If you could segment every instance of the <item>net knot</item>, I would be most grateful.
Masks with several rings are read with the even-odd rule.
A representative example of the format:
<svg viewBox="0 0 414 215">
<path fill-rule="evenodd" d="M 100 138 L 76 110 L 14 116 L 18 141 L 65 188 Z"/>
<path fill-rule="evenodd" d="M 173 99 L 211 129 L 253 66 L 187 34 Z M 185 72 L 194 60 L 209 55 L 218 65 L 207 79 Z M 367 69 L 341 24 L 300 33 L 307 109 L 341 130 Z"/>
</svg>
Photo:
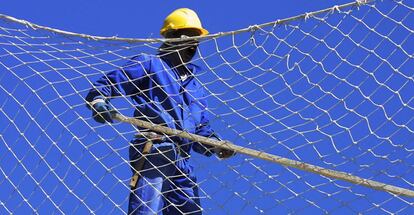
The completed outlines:
<svg viewBox="0 0 414 215">
<path fill-rule="evenodd" d="M 368 3 L 370 1 L 368 0 L 356 0 L 357 6 L 360 6 Z"/>
<path fill-rule="evenodd" d="M 312 17 L 312 14 L 310 13 L 305 13 L 304 20 L 305 18 L 305 21 Z"/>
<path fill-rule="evenodd" d="M 259 25 L 252 25 L 251 26 L 250 25 L 248 29 L 250 30 L 248 31 L 254 32 L 260 29 Z"/>
<path fill-rule="evenodd" d="M 332 7 L 331 12 L 332 13 L 337 12 L 341 12 L 340 7 L 337 5 L 336 5 Z"/>
</svg>

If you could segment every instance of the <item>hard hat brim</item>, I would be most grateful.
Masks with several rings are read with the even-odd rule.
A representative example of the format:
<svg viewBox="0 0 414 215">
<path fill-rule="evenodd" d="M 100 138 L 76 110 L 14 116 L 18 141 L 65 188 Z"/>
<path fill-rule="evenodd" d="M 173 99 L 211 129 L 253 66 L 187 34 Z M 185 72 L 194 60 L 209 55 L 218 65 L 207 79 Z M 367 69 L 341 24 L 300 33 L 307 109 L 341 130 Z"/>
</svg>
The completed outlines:
<svg viewBox="0 0 414 215">
<path fill-rule="evenodd" d="M 204 36 L 209 34 L 209 33 L 206 29 L 202 28 L 198 30 L 202 31 L 201 32 L 200 36 Z"/>
</svg>

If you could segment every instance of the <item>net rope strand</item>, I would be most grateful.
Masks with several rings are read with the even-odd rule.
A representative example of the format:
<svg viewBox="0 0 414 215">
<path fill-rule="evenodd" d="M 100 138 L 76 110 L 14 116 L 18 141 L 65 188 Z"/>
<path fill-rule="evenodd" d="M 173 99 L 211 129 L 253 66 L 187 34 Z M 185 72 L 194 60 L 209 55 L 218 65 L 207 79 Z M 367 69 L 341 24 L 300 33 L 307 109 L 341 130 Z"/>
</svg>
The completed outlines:
<svg viewBox="0 0 414 215">
<path fill-rule="evenodd" d="M 234 31 L 225 32 L 221 32 L 213 34 L 203 36 L 199 36 L 182 39 L 166 39 L 162 38 L 150 39 L 126 38 L 122 38 L 115 36 L 110 37 L 96 36 L 78 33 L 57 29 L 39 25 L 28 21 L 5 15 L 6 14 L 0 14 L 0 19 L 2 19 L 24 25 L 35 30 L 39 29 L 68 36 L 71 36 L 94 40 L 119 41 L 135 43 L 135 42 L 154 43 L 168 41 L 174 42 L 175 41 L 183 41 L 195 39 L 208 39 L 217 37 L 221 37 L 234 34 L 249 32 L 253 31 L 270 26 L 280 25 L 289 22 L 297 20 L 308 19 L 317 15 L 329 12 L 339 11 L 351 7 L 358 7 L 376 1 L 374 0 L 357 0 L 357 1 L 335 6 L 317 11 L 295 16 L 288 18 L 262 24 L 258 25 L 254 25 L 246 28 Z"/>
</svg>

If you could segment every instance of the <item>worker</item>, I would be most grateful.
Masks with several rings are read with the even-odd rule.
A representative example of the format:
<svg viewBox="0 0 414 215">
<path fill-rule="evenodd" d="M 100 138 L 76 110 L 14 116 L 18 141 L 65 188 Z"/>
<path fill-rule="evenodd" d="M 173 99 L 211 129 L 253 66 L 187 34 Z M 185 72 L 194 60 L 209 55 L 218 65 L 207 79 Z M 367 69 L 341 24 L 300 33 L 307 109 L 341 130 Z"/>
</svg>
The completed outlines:
<svg viewBox="0 0 414 215">
<path fill-rule="evenodd" d="M 129 98 L 134 107 L 134 117 L 143 120 L 156 124 L 219 140 L 219 137 L 210 126 L 207 108 L 206 94 L 202 84 L 195 77 L 202 71 L 200 67 L 191 62 L 197 51 L 198 41 L 190 37 L 207 35 L 208 31 L 203 28 L 198 16 L 192 9 L 182 8 L 174 11 L 167 16 L 160 32 L 162 36 L 168 39 L 175 38 L 182 38 L 178 41 L 172 41 L 166 40 L 160 47 L 157 55 L 140 54 L 134 57 L 124 66 L 116 70 L 109 72 L 96 81 L 86 97 L 87 104 L 92 111 L 93 118 L 100 123 L 113 123 L 112 114 L 113 109 L 110 103 L 110 99 L 121 96 Z M 225 159 L 234 155 L 233 151 L 205 145 L 175 136 L 170 136 L 139 128 L 140 133 L 135 136 L 130 144 L 129 157 L 133 174 L 128 210 L 128 214 L 202 214 L 202 208 L 200 202 L 198 184 L 189 160 L 192 151 L 208 156 L 215 154 L 220 158 Z"/>
</svg>

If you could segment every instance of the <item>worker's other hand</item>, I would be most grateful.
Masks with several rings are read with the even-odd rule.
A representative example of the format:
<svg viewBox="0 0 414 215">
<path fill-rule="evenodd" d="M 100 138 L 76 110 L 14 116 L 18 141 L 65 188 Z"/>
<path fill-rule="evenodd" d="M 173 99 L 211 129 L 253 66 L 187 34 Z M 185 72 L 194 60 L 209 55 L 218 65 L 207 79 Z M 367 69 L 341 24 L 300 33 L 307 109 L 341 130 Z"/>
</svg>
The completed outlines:
<svg viewBox="0 0 414 215">
<path fill-rule="evenodd" d="M 113 110 L 112 107 L 105 102 L 98 102 L 92 105 L 92 115 L 95 121 L 102 123 L 108 122 L 113 123 L 113 121 L 111 111 Z"/>
<path fill-rule="evenodd" d="M 231 157 L 235 155 L 236 153 L 234 151 L 226 149 L 219 148 L 215 148 L 217 149 L 214 149 L 214 153 L 221 159 L 226 159 Z"/>
</svg>

